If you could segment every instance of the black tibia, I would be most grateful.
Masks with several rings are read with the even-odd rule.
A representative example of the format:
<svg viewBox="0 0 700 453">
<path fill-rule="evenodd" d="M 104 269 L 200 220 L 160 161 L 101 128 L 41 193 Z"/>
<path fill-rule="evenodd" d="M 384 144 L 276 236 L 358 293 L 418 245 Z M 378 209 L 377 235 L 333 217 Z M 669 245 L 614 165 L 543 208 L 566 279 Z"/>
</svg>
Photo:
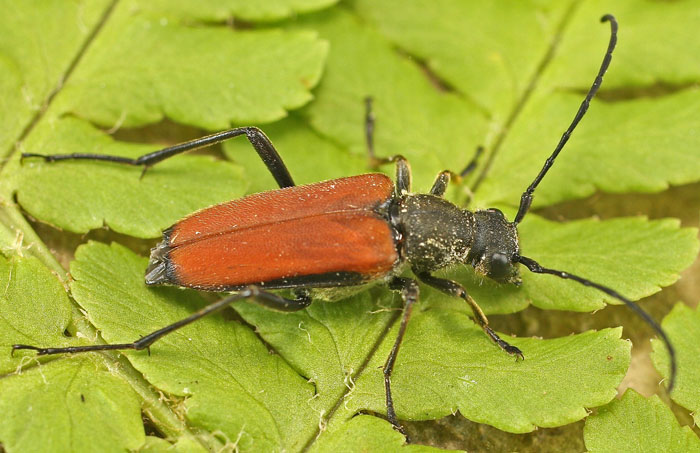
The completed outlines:
<svg viewBox="0 0 700 453">
<path fill-rule="evenodd" d="M 520 359 L 524 359 L 523 353 L 516 347 L 511 345 L 499 337 L 488 325 L 488 320 L 483 312 L 478 305 L 460 284 L 453 281 L 436 277 L 426 273 L 418 274 L 419 279 L 423 282 L 447 294 L 464 299 L 471 306 L 474 316 L 474 320 L 495 343 L 508 354 L 513 355 Z"/>
<path fill-rule="evenodd" d="M 396 195 L 401 196 L 410 193 L 412 182 L 411 169 L 407 159 L 400 155 L 396 155 L 385 158 L 381 158 L 380 164 L 396 163 L 396 176 L 395 180 L 396 188 Z"/>
<path fill-rule="evenodd" d="M 370 97 L 365 97 L 365 137 L 370 167 L 376 169 L 381 165 L 396 162 L 400 159 L 404 160 L 402 156 L 381 157 L 377 157 L 375 152 L 374 141 L 375 119 L 372 108 L 373 99 Z"/>
<path fill-rule="evenodd" d="M 275 310 L 291 312 L 300 310 L 308 306 L 312 302 L 308 292 L 302 291 L 295 293 L 295 299 L 288 299 L 260 289 L 254 286 L 250 286 L 232 295 L 206 306 L 188 317 L 151 333 L 132 343 L 94 345 L 58 348 L 42 348 L 34 346 L 17 344 L 12 346 L 13 351 L 20 349 L 28 349 L 37 351 L 38 355 L 45 355 L 67 353 L 74 353 L 91 351 L 120 350 L 129 349 L 140 350 L 148 348 L 155 342 L 162 337 L 205 316 L 220 310 L 237 301 L 248 299 L 252 299 L 261 305 Z"/>
<path fill-rule="evenodd" d="M 390 162 L 396 162 L 396 190 L 398 197 L 411 192 L 411 170 L 408 161 L 403 156 L 398 155 L 388 158 Z"/>
<path fill-rule="evenodd" d="M 438 175 L 429 193 L 436 196 L 443 196 L 447 188 L 447 186 L 451 180 L 458 184 L 460 183 L 462 179 L 471 173 L 476 169 L 477 163 L 479 158 L 483 152 L 483 147 L 479 146 L 476 151 L 474 156 L 462 171 L 457 174 L 449 170 L 445 170 Z"/>
<path fill-rule="evenodd" d="M 385 364 L 383 369 L 385 385 L 387 412 L 387 418 L 396 430 L 406 435 L 405 429 L 401 426 L 396 416 L 391 391 L 391 376 L 396 359 L 398 353 L 405 333 L 406 327 L 411 315 L 413 304 L 418 300 L 419 294 L 419 287 L 416 281 L 412 279 L 396 277 L 390 282 L 389 288 L 396 291 L 400 291 L 404 304 L 401 321 L 397 337 Z"/>
<path fill-rule="evenodd" d="M 476 169 L 478 161 L 484 150 L 483 146 L 478 146 L 472 159 L 458 175 L 463 178 L 472 173 Z"/>
<path fill-rule="evenodd" d="M 384 164 L 396 163 L 396 185 L 397 195 L 401 195 L 410 192 L 411 186 L 411 170 L 407 160 L 402 155 L 395 155 L 388 157 L 377 157 L 375 153 L 374 144 L 374 130 L 375 118 L 372 109 L 372 97 L 365 97 L 365 104 L 366 108 L 365 117 L 365 136 L 368 155 L 371 168 L 376 168 Z"/>
<path fill-rule="evenodd" d="M 448 170 L 445 170 L 438 175 L 429 193 L 435 196 L 442 197 L 444 194 L 451 179 L 453 173 Z"/>
<path fill-rule="evenodd" d="M 50 162 L 65 160 L 95 160 L 112 162 L 136 166 L 143 166 L 144 170 L 153 165 L 168 158 L 181 153 L 214 145 L 241 135 L 245 135 L 281 188 L 296 185 L 282 159 L 266 135 L 256 127 L 242 127 L 220 132 L 152 152 L 133 159 L 119 156 L 85 153 L 62 154 L 56 155 L 47 155 L 31 153 L 23 153 L 22 158 L 38 157 Z"/>
<path fill-rule="evenodd" d="M 367 150 L 371 167 L 375 168 L 383 163 L 387 163 L 382 159 L 377 159 L 375 154 L 374 145 L 374 130 L 375 118 L 372 109 L 372 105 L 373 99 L 369 96 L 365 98 L 365 135 Z"/>
</svg>

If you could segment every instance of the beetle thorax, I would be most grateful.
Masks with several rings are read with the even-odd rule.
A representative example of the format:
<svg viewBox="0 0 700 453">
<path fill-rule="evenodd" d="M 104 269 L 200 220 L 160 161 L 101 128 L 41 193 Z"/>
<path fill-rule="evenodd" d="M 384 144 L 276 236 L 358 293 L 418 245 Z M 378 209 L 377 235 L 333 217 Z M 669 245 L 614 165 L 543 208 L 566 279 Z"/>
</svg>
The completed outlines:
<svg viewBox="0 0 700 453">
<path fill-rule="evenodd" d="M 462 209 L 443 199 L 429 194 L 416 194 L 403 196 L 398 203 L 394 221 L 395 225 L 402 234 L 401 248 L 403 257 L 408 261 L 415 272 L 428 272 L 446 267 L 452 264 L 466 262 L 473 239 L 474 225 L 473 213 Z"/>
</svg>

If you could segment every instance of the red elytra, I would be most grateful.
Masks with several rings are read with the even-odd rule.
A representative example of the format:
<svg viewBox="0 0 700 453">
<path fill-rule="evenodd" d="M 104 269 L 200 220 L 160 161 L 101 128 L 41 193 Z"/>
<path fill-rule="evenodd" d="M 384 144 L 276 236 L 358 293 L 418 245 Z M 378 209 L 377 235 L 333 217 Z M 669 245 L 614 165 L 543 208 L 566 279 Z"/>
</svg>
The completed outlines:
<svg viewBox="0 0 700 453">
<path fill-rule="evenodd" d="M 165 235 L 165 245 L 168 249 L 168 272 L 171 283 L 192 288 L 220 290 L 225 288 L 280 281 L 273 287 L 286 287 L 282 280 L 310 276 L 326 275 L 337 272 L 360 274 L 366 281 L 391 271 L 399 258 L 394 230 L 377 210 L 391 199 L 394 189 L 392 180 L 383 174 L 365 174 L 308 185 L 291 187 L 255 194 L 201 210 L 176 223 Z"/>
</svg>

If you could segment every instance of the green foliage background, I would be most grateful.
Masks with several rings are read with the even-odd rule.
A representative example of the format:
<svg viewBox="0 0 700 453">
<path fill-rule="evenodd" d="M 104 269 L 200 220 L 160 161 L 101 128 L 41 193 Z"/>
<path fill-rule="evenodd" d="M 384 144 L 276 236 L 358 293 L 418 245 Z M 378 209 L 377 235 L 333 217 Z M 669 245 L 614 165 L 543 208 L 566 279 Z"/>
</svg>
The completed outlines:
<svg viewBox="0 0 700 453">
<path fill-rule="evenodd" d="M 164 228 L 196 209 L 275 186 L 245 139 L 237 139 L 209 152 L 177 157 L 148 170 L 90 162 L 45 163 L 31 158 L 20 163 L 20 152 L 58 153 L 87 152 L 134 156 L 234 125 L 260 125 L 272 139 L 299 184 L 367 172 L 363 131 L 363 97 L 374 96 L 377 121 L 376 145 L 380 155 L 403 154 L 413 163 L 415 191 L 426 191 L 440 169 L 460 170 L 480 144 L 488 149 L 475 175 L 449 190 L 448 198 L 474 209 L 497 205 L 512 219 L 520 196 L 570 121 L 597 69 L 610 32 L 597 19 L 609 12 L 620 20 L 619 45 L 599 96 L 536 195 L 534 212 L 519 227 L 523 252 L 549 267 L 560 268 L 601 282 L 642 303 L 664 326 L 678 349 L 679 379 L 670 398 L 657 383 L 667 374 L 668 357 L 657 340 L 650 366 L 650 330 L 624 309 L 596 291 L 550 277 L 524 273 L 522 288 L 504 287 L 480 279 L 464 267 L 444 272 L 465 284 L 498 329 L 525 352 L 526 361 L 516 362 L 492 345 L 471 320 L 463 303 L 424 288 L 406 336 L 392 381 L 398 413 L 416 444 L 481 451 L 618 451 L 633 444 L 635 451 L 697 451 L 700 443 L 690 424 L 700 405 L 698 366 L 700 322 L 695 306 L 699 300 L 697 231 L 700 203 L 700 37 L 700 5 L 692 1 L 546 1 L 374 0 L 166 1 L 126 0 L 0 2 L 0 227 L 0 442 L 6 451 L 323 451 L 430 450 L 424 445 L 409 445 L 381 416 L 385 411 L 381 367 L 395 336 L 401 300 L 382 288 L 373 288 L 338 303 L 317 303 L 302 312 L 284 315 L 244 303 L 164 338 L 147 351 L 36 358 L 30 351 L 9 355 L 12 343 L 52 346 L 131 341 L 206 304 L 213 296 L 172 288 L 147 288 L 142 284 L 147 254 Z"/>
</svg>

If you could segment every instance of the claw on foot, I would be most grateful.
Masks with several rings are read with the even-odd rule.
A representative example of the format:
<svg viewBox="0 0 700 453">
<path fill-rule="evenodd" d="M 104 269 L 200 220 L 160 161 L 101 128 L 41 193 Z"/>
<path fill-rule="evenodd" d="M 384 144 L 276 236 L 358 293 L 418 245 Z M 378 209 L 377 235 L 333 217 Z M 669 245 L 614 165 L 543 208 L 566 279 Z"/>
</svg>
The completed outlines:
<svg viewBox="0 0 700 453">
<path fill-rule="evenodd" d="M 518 348 L 507 343 L 508 342 L 502 342 L 504 343 L 500 345 L 504 351 L 510 355 L 514 355 L 516 356 L 516 360 L 524 360 L 524 356 L 521 350 Z"/>
<path fill-rule="evenodd" d="M 392 425 L 393 429 L 400 433 L 405 437 L 406 443 L 410 443 L 410 439 L 406 431 L 403 426 L 397 423 L 392 422 Z"/>
</svg>

